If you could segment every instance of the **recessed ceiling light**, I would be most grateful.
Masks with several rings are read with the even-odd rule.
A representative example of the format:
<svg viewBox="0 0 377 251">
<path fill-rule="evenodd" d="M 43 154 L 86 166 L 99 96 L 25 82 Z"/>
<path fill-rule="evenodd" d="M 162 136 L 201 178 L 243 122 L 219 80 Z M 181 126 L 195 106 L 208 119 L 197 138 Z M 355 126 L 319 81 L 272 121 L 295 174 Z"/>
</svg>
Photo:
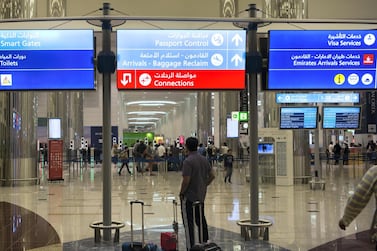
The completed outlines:
<svg viewBox="0 0 377 251">
<path fill-rule="evenodd" d="M 140 125 L 151 124 L 156 125 L 156 122 L 147 122 L 149 121 L 142 122 L 138 122 L 134 121 L 136 122 L 130 122 L 127 124 Z"/>
<path fill-rule="evenodd" d="M 163 106 L 166 104 L 158 103 L 148 103 L 144 104 L 139 104 L 139 106 Z"/>
<path fill-rule="evenodd" d="M 137 101 L 127 102 L 126 105 L 148 105 L 146 104 L 160 105 L 169 104 L 174 105 L 178 104 L 174 101 L 167 101 L 161 100 L 163 101 L 155 100 L 157 101 L 147 100 L 143 100 L 141 101 Z"/>
<path fill-rule="evenodd" d="M 130 120 L 145 121 L 151 121 L 155 120 L 156 121 L 160 120 L 159 118 L 151 117 L 131 117 L 133 118 L 128 118 L 129 122 Z"/>
<path fill-rule="evenodd" d="M 136 111 L 132 112 L 129 112 L 126 114 L 131 115 L 159 115 L 157 114 L 163 115 L 167 114 L 167 112 L 159 111 Z"/>
</svg>

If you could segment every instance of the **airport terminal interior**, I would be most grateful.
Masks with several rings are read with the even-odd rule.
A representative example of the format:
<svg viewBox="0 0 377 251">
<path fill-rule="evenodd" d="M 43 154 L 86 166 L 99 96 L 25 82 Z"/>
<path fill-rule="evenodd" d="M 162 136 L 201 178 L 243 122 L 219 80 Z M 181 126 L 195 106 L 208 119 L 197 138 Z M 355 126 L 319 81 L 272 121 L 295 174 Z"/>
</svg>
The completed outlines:
<svg viewBox="0 0 377 251">
<path fill-rule="evenodd" d="M 232 183 L 224 182 L 225 170 L 219 154 L 211 160 L 216 177 L 209 187 L 205 203 L 205 213 L 209 228 L 209 239 L 225 251 L 262 250 L 324 251 L 337 250 L 376 250 L 376 243 L 371 243 L 369 231 L 377 203 L 372 199 L 346 230 L 341 230 L 338 225 L 348 199 L 367 170 L 377 163 L 377 148 L 368 146 L 370 142 L 377 142 L 376 91 L 370 86 L 375 76 L 376 58 L 374 51 L 361 56 L 361 52 L 350 52 L 345 64 L 342 52 L 337 52 L 332 59 L 347 67 L 362 60 L 367 71 L 362 77 L 354 73 L 346 79 L 342 73 L 330 78 L 338 87 L 332 90 L 302 90 L 309 85 L 294 76 L 286 83 L 299 85 L 294 88 L 267 90 L 267 72 L 268 46 L 291 45 L 290 41 L 276 37 L 269 43 L 269 34 L 286 35 L 275 30 L 292 30 L 299 32 L 314 30 L 335 30 L 326 45 L 336 47 L 339 40 L 344 38 L 341 30 L 362 30 L 365 44 L 369 46 L 375 43 L 377 20 L 375 0 L 259 0 L 251 3 L 244 0 L 179 0 L 134 1 L 110 0 L 105 3 L 98 0 L 73 1 L 69 0 L 10 1 L 0 0 L 0 47 L 41 46 L 32 39 L 40 39 L 51 47 L 54 35 L 62 36 L 61 46 L 71 52 L 89 41 L 90 50 L 80 54 L 106 52 L 96 59 L 84 61 L 90 65 L 89 87 L 79 89 L 76 82 L 64 90 L 56 88 L 56 84 L 45 80 L 51 76 L 55 82 L 85 75 L 79 68 L 67 74 L 49 71 L 25 83 L 20 89 L 11 90 L 13 84 L 17 87 L 19 68 L 16 72 L 5 68 L 22 66 L 35 52 L 13 54 L 0 54 L 0 250 L 15 251 L 23 250 L 44 251 L 122 250 L 122 244 L 133 240 L 160 245 L 161 232 L 173 232 L 174 201 L 178 202 L 178 221 L 177 250 L 186 250 L 186 241 L 180 210 L 179 191 L 182 178 L 181 167 L 183 154 L 172 162 L 170 157 L 157 160 L 152 173 L 138 171 L 134 159 L 130 158 L 131 173 L 118 171 L 122 163 L 111 163 L 111 144 L 134 146 L 136 139 L 147 141 L 151 131 L 153 135 L 150 141 L 183 147 L 186 137 L 195 136 L 209 148 L 227 143 L 235 156 Z M 141 58 L 140 63 L 115 50 L 137 36 L 140 28 L 144 40 L 175 30 L 177 40 L 188 37 L 204 39 L 215 33 L 211 42 L 215 47 L 224 30 L 253 40 L 257 46 L 246 42 L 242 58 L 224 57 L 235 69 L 212 70 L 205 80 L 214 88 L 147 90 L 146 85 L 138 90 L 123 90 L 130 80 L 124 69 L 115 69 L 115 59 L 122 59 L 122 66 L 141 67 L 149 60 L 154 63 L 154 77 L 170 79 L 170 67 L 178 67 L 180 63 L 166 65 L 156 62 L 164 57 L 168 61 L 186 55 L 185 59 L 201 63 L 210 58 L 207 50 L 186 54 L 182 51 L 146 52 L 138 47 L 135 54 Z M 336 112 L 349 115 L 339 129 L 323 123 L 321 114 L 338 106 L 349 109 Z M 286 128 L 297 123 L 293 119 L 283 124 L 282 114 L 300 108 L 300 119 L 309 119 L 305 129 Z M 326 154 L 330 141 L 342 143 L 342 154 L 349 145 L 350 153 L 337 160 L 330 154 Z M 134 209 L 133 235 L 131 229 L 130 201 L 144 201 L 144 234 L 140 209 Z M 208 68 L 198 70 L 175 69 L 177 78 L 194 79 Z M 108 33 L 109 24 L 100 19 L 107 10 L 114 16 L 112 31 Z M 250 15 L 267 20 L 249 27 L 245 20 Z M 351 35 L 345 46 L 361 43 L 361 35 Z M 284 83 L 287 69 L 269 78 Z M 64 56 L 64 51 L 59 48 L 60 62 L 82 63 Z M 225 90 L 215 85 L 213 79 L 220 82 L 228 78 L 230 86 Z M 209 63 L 221 65 L 223 59 L 220 51 Z M 304 65 L 308 54 L 298 54 L 293 59 Z M 259 217 L 258 226 L 251 227 L 252 212 Z M 35 60 L 47 68 L 56 63 L 48 60 Z M 232 122 L 234 111 L 240 119 L 245 112 L 247 120 Z M 292 101 L 293 97 L 312 98 L 298 104 Z M 21 31 L 22 44 L 11 39 Z M 102 223 L 110 216 L 111 232 Z M 326 60 L 328 55 L 320 52 L 315 60 Z M 242 22 L 228 22 L 225 18 L 242 18 Z M 240 77 L 242 83 L 232 83 L 232 77 Z M 346 90 L 339 88 L 345 83 L 354 86 Z M 255 59 L 257 68 L 244 62 Z M 294 35 L 293 40 L 299 43 L 302 35 Z M 286 21 L 309 19 L 311 23 Z M 313 73 L 307 82 L 322 75 Z M 63 33 L 72 37 L 65 44 Z M 122 33 L 118 31 L 136 30 L 136 33 Z M 257 36 L 247 36 L 246 29 L 251 32 Z M 246 49 L 261 53 L 247 54 Z M 325 23 L 327 19 L 343 21 Z M 317 39 L 306 38 L 309 44 Z M 141 85 L 149 78 L 139 79 Z M 242 59 L 246 67 L 237 64 Z M 228 77 L 228 71 L 238 73 Z M 114 58 L 107 52 L 115 51 Z M 189 46 L 202 46 L 193 42 Z M 313 89 L 318 84 L 312 81 Z"/>
</svg>

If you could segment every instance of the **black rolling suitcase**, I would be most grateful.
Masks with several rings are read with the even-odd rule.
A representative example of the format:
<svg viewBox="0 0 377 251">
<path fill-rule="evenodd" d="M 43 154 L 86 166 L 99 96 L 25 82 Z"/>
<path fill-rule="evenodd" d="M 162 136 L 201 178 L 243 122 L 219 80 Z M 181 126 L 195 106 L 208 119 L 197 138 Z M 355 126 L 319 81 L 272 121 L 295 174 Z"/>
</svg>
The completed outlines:
<svg viewBox="0 0 377 251">
<path fill-rule="evenodd" d="M 122 251 L 161 251 L 156 244 L 150 243 L 146 244 L 144 241 L 144 202 L 142 201 L 136 200 L 130 202 L 131 218 L 131 242 L 126 242 L 122 244 Z M 135 204 L 139 204 L 141 205 L 142 223 L 142 241 L 140 242 L 135 242 L 133 236 L 134 238 L 133 223 L 133 205 Z"/>
<path fill-rule="evenodd" d="M 221 249 L 217 244 L 212 242 L 204 243 L 203 242 L 203 236 L 201 235 L 199 235 L 199 243 L 190 248 L 190 251 L 216 251 L 220 250 L 221 251 Z M 193 203 L 193 214 L 194 222 L 196 218 L 195 215 L 196 207 L 199 207 L 200 219 L 200 227 L 202 227 L 202 216 L 201 212 L 202 212 L 201 206 L 202 208 L 202 203 L 198 201 Z M 203 233 L 203 229 L 201 229 L 200 233 Z"/>
</svg>

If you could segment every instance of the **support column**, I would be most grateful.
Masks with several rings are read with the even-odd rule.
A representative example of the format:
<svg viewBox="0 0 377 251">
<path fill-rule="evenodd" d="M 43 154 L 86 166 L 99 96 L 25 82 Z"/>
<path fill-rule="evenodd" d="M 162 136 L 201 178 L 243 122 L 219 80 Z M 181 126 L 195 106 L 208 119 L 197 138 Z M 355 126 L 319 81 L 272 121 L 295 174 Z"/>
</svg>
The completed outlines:
<svg viewBox="0 0 377 251">
<path fill-rule="evenodd" d="M 265 18 L 279 18 L 300 19 L 307 19 L 308 17 L 308 1 L 306 0 L 264 0 L 262 3 L 263 14 Z"/>
<path fill-rule="evenodd" d="M 107 227 L 112 226 L 112 198 L 111 193 L 112 189 L 111 162 L 111 148 L 112 144 L 111 131 L 111 76 L 115 71 L 116 66 L 115 59 L 115 55 L 111 50 L 111 37 L 112 25 L 110 20 L 104 20 L 102 20 L 102 50 L 98 55 L 98 63 L 97 67 L 99 72 L 102 73 L 103 79 L 103 98 L 102 102 L 103 106 L 102 116 L 103 122 L 102 134 L 103 138 L 102 150 L 103 154 L 103 225 Z M 111 241 L 111 229 L 106 227 L 103 231 L 103 236 L 105 241 Z M 104 3 L 102 8 L 104 16 L 108 16 L 111 9 L 109 3 Z"/>
<path fill-rule="evenodd" d="M 247 81 L 249 93 L 250 100 L 249 105 L 249 110 L 250 114 L 249 119 L 249 131 L 250 153 L 249 169 L 250 181 L 250 220 L 252 224 L 259 224 L 259 178 L 258 155 L 258 118 L 257 99 L 258 95 L 257 80 L 257 73 L 253 72 L 247 73 Z M 249 23 L 247 31 L 247 52 L 248 56 L 252 56 L 253 54 L 257 52 L 257 36 L 257 23 Z M 249 17 L 256 17 L 256 4 L 249 4 Z M 258 228 L 252 228 L 251 235 L 252 239 L 258 239 Z"/>
<path fill-rule="evenodd" d="M 197 97 L 197 130 L 197 136 L 200 143 L 206 144 L 208 137 L 208 136 L 212 136 L 212 125 L 211 121 L 212 115 L 211 92 L 201 91 L 203 92 L 198 92 Z"/>
<path fill-rule="evenodd" d="M 228 138 L 226 137 L 227 133 L 227 122 L 226 124 L 227 115 L 230 115 L 232 111 L 238 111 L 240 106 L 239 104 L 240 92 L 228 91 L 219 92 L 219 108 L 220 108 L 218 121 L 219 121 L 218 127 L 219 135 L 219 148 L 225 141 L 228 145 L 228 146 L 232 151 L 234 156 L 239 156 L 239 139 Z M 221 17 L 237 17 L 239 12 L 239 0 L 221 0 L 220 5 L 221 9 L 220 14 Z M 217 128 L 216 123 L 214 128 Z"/>
<path fill-rule="evenodd" d="M 16 185 L 25 185 L 36 184 L 38 180 L 37 158 L 36 137 L 36 100 L 33 92 L 2 92 L 0 95 L 0 148 L 0 177 L 1 185 L 9 186 Z M 31 18 L 35 16 L 36 10 L 34 1 L 24 0 L 26 1 L 12 1 L 5 4 L 0 11 L 0 19 L 15 18 Z"/>
<path fill-rule="evenodd" d="M 47 113 L 47 117 L 56 117 L 62 119 L 62 135 L 64 143 L 64 147 L 67 148 L 69 147 L 69 143 L 71 139 L 75 139 L 75 144 L 77 147 L 79 140 L 83 136 L 83 93 L 79 91 L 65 91 L 63 92 L 48 92 L 47 105 L 48 108 Z M 66 0 L 48 0 L 47 6 L 47 17 L 64 17 L 66 14 Z"/>
<path fill-rule="evenodd" d="M 237 111 L 239 110 L 239 106 L 238 102 L 239 98 L 239 92 L 237 91 L 221 91 L 219 97 L 219 107 L 220 111 L 219 116 L 219 128 L 220 136 L 219 134 L 220 143 L 219 141 L 220 147 L 221 147 L 225 141 L 230 149 L 231 148 L 234 156 L 238 156 L 238 142 L 239 142 L 238 138 L 227 138 L 227 117 L 229 114 L 230 116 L 232 111 Z"/>
</svg>

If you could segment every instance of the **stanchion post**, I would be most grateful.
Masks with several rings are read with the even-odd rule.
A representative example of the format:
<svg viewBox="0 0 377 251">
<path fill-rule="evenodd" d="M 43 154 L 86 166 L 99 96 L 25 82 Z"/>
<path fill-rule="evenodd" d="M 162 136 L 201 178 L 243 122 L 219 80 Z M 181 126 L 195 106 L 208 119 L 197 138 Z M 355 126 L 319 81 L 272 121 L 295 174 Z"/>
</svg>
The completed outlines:
<svg viewBox="0 0 377 251">
<path fill-rule="evenodd" d="M 250 100 L 249 103 L 249 126 L 250 160 L 249 164 L 250 184 L 250 218 L 252 224 L 259 224 L 259 201 L 258 194 L 259 186 L 258 181 L 259 177 L 258 168 L 258 120 L 257 97 L 258 84 L 257 83 L 257 75 L 256 71 L 248 72 L 248 87 Z M 247 47 L 248 59 L 249 59 L 257 54 L 257 23 L 250 22 L 248 25 L 247 36 Z M 256 4 L 249 4 L 249 17 L 253 18 L 256 17 Z M 251 239 L 258 239 L 258 228 L 252 228 L 251 233 Z"/>
<path fill-rule="evenodd" d="M 98 56 L 98 63 L 97 67 L 99 72 L 103 74 L 103 130 L 102 128 L 103 142 L 102 146 L 103 154 L 103 226 L 111 226 L 112 222 L 111 215 L 111 197 L 111 188 L 112 184 L 111 173 L 111 74 L 115 72 L 115 55 L 111 50 L 111 29 L 112 31 L 111 19 L 102 19 L 102 50 Z M 111 229 L 105 228 L 103 231 L 103 238 L 106 242 L 111 240 Z M 103 13 L 104 17 L 108 16 L 110 11 L 110 3 L 103 3 Z"/>
</svg>

